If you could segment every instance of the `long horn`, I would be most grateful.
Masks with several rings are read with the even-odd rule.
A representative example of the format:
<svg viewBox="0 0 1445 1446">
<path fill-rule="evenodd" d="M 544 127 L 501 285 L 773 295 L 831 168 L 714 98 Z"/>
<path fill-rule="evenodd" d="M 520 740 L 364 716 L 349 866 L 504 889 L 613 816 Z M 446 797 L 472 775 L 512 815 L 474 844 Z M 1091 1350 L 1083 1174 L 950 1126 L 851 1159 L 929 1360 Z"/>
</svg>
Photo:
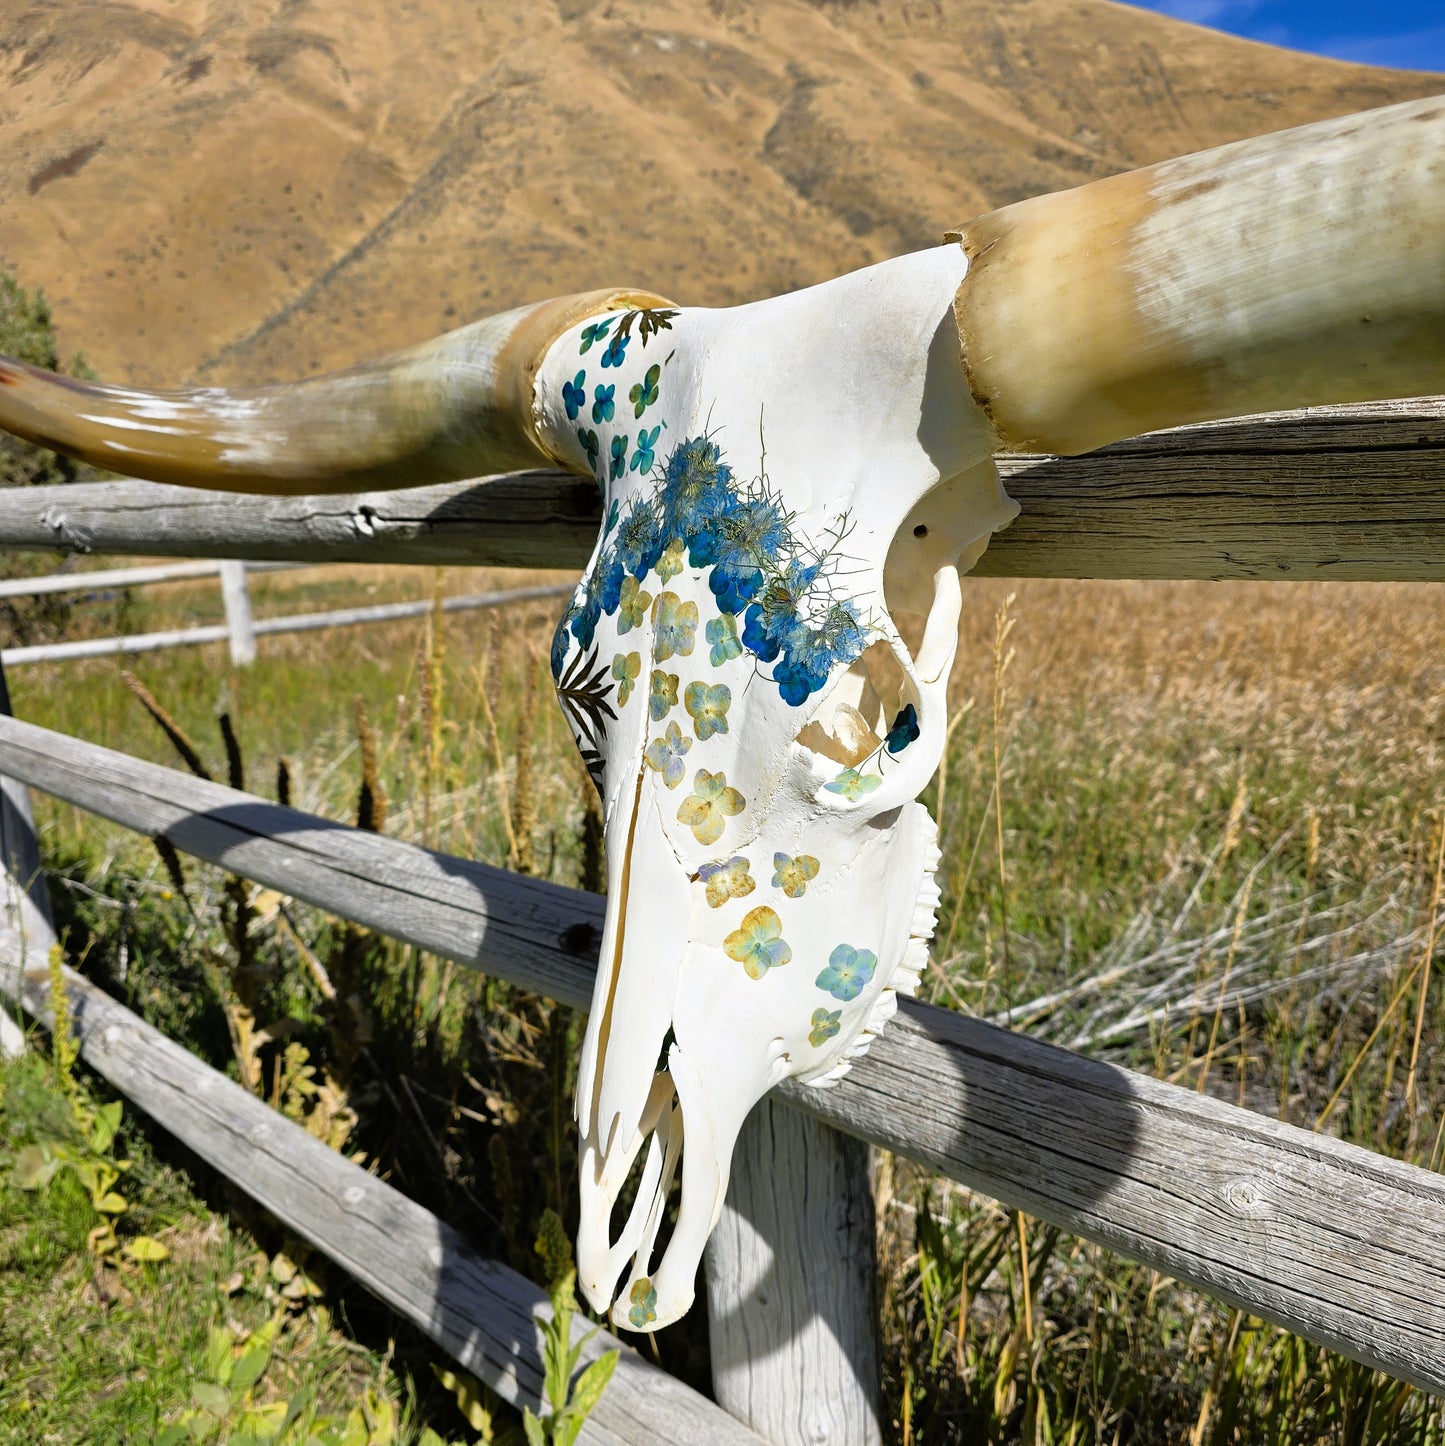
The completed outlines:
<svg viewBox="0 0 1445 1446">
<path fill-rule="evenodd" d="M 414 348 L 352 369 L 296 383 L 248 389 L 205 388 L 159 393 L 83 383 L 0 357 L 0 427 L 39 445 L 132 477 L 233 491 L 291 494 L 358 491 L 420 485 L 548 464 L 552 459 L 536 433 L 533 411 L 533 377 L 542 358 L 556 337 L 583 319 L 620 307 L 667 305 L 660 298 L 641 292 L 601 291 L 554 299 L 476 322 Z"/>
<path fill-rule="evenodd" d="M 1016 204 L 974 220 L 955 233 L 971 263 L 954 305 L 971 385 L 1005 447 L 1070 454 L 1161 427 L 1284 408 L 1445 392 L 1445 98 L 1433 98 L 1279 132 Z"/>
</svg>

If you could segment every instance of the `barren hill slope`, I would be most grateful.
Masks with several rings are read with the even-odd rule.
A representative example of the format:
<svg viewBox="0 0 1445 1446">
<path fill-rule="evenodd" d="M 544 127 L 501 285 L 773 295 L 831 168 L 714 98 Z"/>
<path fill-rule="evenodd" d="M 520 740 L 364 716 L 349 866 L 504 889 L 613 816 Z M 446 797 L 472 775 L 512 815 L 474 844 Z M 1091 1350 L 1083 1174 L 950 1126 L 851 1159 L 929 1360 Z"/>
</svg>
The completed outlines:
<svg viewBox="0 0 1445 1446">
<path fill-rule="evenodd" d="M 1444 89 L 1439 77 L 1370 70 L 1244 43 L 1104 0 L 856 0 L 832 5 L 784 0 L 190 0 L 0 0 L 0 260 L 52 297 L 68 347 L 83 346 L 104 376 L 156 385 L 293 376 L 379 352 L 529 298 L 601 285 L 641 284 L 688 303 L 722 303 L 780 291 L 938 240 L 948 224 L 996 205 L 1214 143 Z"/>
</svg>

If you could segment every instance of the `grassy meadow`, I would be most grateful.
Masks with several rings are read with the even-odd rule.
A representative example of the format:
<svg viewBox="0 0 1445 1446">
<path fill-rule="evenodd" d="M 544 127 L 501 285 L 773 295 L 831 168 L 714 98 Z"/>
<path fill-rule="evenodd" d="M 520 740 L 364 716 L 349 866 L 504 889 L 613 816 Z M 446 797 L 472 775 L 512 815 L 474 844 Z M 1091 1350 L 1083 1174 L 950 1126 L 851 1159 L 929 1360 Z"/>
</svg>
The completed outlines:
<svg viewBox="0 0 1445 1446">
<path fill-rule="evenodd" d="M 924 996 L 1437 1170 L 1445 1153 L 1445 985 L 1439 952 L 1445 673 L 1439 594 L 1427 585 L 968 583 L 946 763 L 925 798 L 942 820 L 944 901 Z M 538 1275 L 533 1243 L 544 1207 L 575 1218 L 571 1091 L 580 1017 L 518 990 L 349 927 L 53 802 L 36 799 L 56 909 L 72 962 L 151 1021 L 464 1229 L 482 1249 Z M 886 1155 L 878 1161 L 880 1301 L 888 1430 L 900 1442 L 1445 1443 L 1445 1405 Z M 166 712 L 213 776 L 330 816 L 574 885 L 600 887 L 595 809 L 545 673 L 554 606 L 260 640 L 258 663 L 236 674 L 219 646 L 11 671 L 17 716 L 180 767 L 141 695 Z M 174 1363 L 205 1352 L 209 1330 L 236 1316 L 238 1342 L 266 1316 L 267 1261 L 293 1248 L 272 1225 L 152 1127 L 127 1116 L 141 1218 L 172 1258 L 129 1274 L 87 1258 L 83 1198 L 0 1195 L 0 1331 L 50 1362 L 37 1372 L 0 1365 L 0 1441 L 133 1440 L 136 1386 L 70 1381 L 67 1414 L 33 1424 L 59 1373 L 50 1344 L 81 1333 L 146 1335 L 145 1411 L 174 1423 L 188 1400 Z M 260 1379 L 257 1401 L 357 1393 L 394 1403 L 398 1432 L 484 1440 L 429 1370 L 437 1355 L 336 1273 L 312 1263 L 319 1293 L 282 1312 L 288 1374 Z M 252 580 L 257 615 L 485 589 L 507 574 L 376 568 L 261 575 Z M 70 636 L 216 620 L 220 589 L 210 581 L 77 601 Z M 0 1166 L 30 1136 L 44 1071 L 29 1063 L 0 1079 Z M 673 1371 L 706 1387 L 706 1324 L 699 1313 L 642 1344 Z M 181 1325 L 147 1325 L 157 1291 Z"/>
</svg>

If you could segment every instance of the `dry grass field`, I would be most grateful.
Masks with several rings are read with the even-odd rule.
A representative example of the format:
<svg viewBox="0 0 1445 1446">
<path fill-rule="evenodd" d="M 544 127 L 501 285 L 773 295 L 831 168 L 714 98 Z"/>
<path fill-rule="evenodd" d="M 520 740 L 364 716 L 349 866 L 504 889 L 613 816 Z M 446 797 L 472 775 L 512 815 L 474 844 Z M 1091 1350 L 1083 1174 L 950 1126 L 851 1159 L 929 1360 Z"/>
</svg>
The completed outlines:
<svg viewBox="0 0 1445 1446">
<path fill-rule="evenodd" d="M 394 5 L 385 0 L 0 0 L 0 263 L 56 304 L 57 363 L 80 347 L 106 380 L 156 386 L 294 377 L 401 346 L 520 301 L 594 286 L 645 285 L 687 304 L 726 304 L 790 289 L 929 243 L 966 215 L 1212 144 L 1437 91 L 1440 79 L 1291 55 L 1099 0 L 710 0 Z M 943 904 L 926 997 L 1437 1169 L 1445 1155 L 1445 969 L 1439 956 L 1445 683 L 1439 593 L 1427 585 L 1006 583 L 968 581 L 950 751 L 926 799 L 943 824 Z M 484 1250 L 539 1275 L 534 1243 L 545 1206 L 572 1222 L 576 1189 L 570 1098 L 580 1019 L 548 1002 L 363 932 L 42 799 L 42 840 L 70 961 L 162 1029 L 456 1224 Z M 113 1146 L 130 1160 L 121 1238 L 145 1231 L 168 1244 L 170 1260 L 123 1272 L 87 1244 L 96 1212 L 69 1173 L 37 1193 L 14 1183 L 21 1154 L 109 1096 L 34 1053 L 0 1072 L 0 1446 L 265 1439 L 264 1422 L 325 1446 L 435 1446 L 439 1437 L 507 1441 L 517 1427 L 458 1382 L 438 1383 L 435 1353 L 335 1272 L 290 1258 L 295 1242 L 146 1122 L 128 1115 Z M 1445 1405 L 886 1156 L 877 1161 L 887 1431 L 894 1442 L 1445 1446 Z M 552 609 L 539 606 L 263 641 L 257 664 L 238 674 L 218 646 L 111 660 L 13 670 L 19 717 L 179 767 L 141 693 L 168 713 L 215 775 L 323 814 L 570 884 L 601 887 L 595 813 L 545 675 Z M 254 579 L 258 615 L 483 590 L 501 574 L 331 568 Z M 209 582 L 77 599 L 71 637 L 217 621 L 219 590 Z M 647 1343 L 669 1369 L 706 1387 L 706 1326 L 699 1312 Z"/>
<path fill-rule="evenodd" d="M 944 902 L 927 996 L 1439 1169 L 1445 1149 L 1445 1001 L 1431 916 L 1439 913 L 1442 774 L 1440 603 L 1429 585 L 1006 583 L 968 582 L 948 766 L 927 797 L 944 819 Z M 284 1104 L 285 1051 L 273 1043 L 249 1061 L 236 1048 L 237 1017 L 285 1027 L 353 1114 L 344 1139 L 490 1249 L 527 1268 L 540 1208 L 573 1208 L 569 1093 L 577 1019 L 523 993 L 349 930 L 257 890 L 225 892 L 216 872 L 185 864 L 186 903 L 149 843 L 46 802 L 40 814 L 73 955 L 142 1013 Z M 1372 1442 L 1445 1440 L 1441 1404 L 888 1157 L 878 1162 L 887 1406 L 899 1441 Z M 267 640 L 253 669 L 233 674 L 218 647 L 134 658 L 131 668 L 224 778 L 216 712 L 231 713 L 252 789 L 272 794 L 281 757 L 299 805 L 353 820 L 365 773 L 391 833 L 574 884 L 591 877 L 583 776 L 545 683 L 546 604 L 445 620 Z M 18 715 L 169 763 L 176 757 L 111 661 L 19 669 L 11 681 Z M 332 599 L 478 591 L 500 575 L 372 569 L 258 577 L 257 614 L 324 606 Z M 151 590 L 128 603 L 132 628 L 210 618 L 216 589 L 198 584 Z M 694 1318 L 656 1338 L 663 1361 L 703 1382 L 706 1343 Z M 308 953 L 337 984 L 344 1008 L 319 999 Z M 105 632 L 113 604 L 98 600 L 79 626 Z"/>
</svg>

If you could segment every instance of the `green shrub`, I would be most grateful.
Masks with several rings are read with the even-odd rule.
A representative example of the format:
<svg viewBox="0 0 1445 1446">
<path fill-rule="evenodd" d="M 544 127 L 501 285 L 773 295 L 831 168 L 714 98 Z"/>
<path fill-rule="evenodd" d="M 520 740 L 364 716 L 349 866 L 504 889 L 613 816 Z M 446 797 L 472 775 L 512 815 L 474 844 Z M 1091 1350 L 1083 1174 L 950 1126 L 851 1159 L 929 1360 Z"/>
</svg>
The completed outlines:
<svg viewBox="0 0 1445 1446">
<path fill-rule="evenodd" d="M 65 371 L 74 376 L 87 377 L 94 375 L 79 353 L 63 367 L 57 348 L 51 310 L 41 291 L 29 292 L 4 270 L 0 268 L 0 353 L 49 370 Z M 0 487 L 66 484 L 77 479 L 79 468 L 75 462 L 0 431 Z M 69 621 L 69 606 L 63 597 L 0 599 L 0 637 L 15 646 L 62 636 Z M 0 552 L 0 579 L 46 574 L 55 570 L 55 560 L 47 554 Z"/>
</svg>

